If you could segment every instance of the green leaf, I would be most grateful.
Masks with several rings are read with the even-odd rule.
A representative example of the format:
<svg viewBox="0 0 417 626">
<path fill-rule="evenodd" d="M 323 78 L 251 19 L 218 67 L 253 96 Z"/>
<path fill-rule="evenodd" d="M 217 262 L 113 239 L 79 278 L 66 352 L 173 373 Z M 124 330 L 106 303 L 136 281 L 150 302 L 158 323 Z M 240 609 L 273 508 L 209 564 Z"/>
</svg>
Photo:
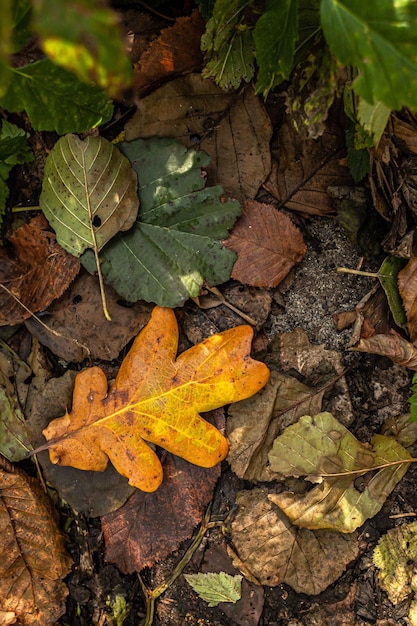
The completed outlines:
<svg viewBox="0 0 417 626">
<path fill-rule="evenodd" d="M 99 251 L 118 231 L 129 229 L 135 221 L 139 203 L 137 195 L 137 178 L 129 162 L 114 145 L 103 138 L 89 136 L 83 141 L 76 136 L 69 134 L 59 139 L 46 159 L 45 171 L 39 204 L 47 219 L 56 232 L 57 240 L 64 249 L 75 256 L 80 256 L 88 247 Z"/>
<path fill-rule="evenodd" d="M 19 407 L 16 400 L 11 397 L 4 388 L 0 388 L 0 451 L 10 462 L 19 462 L 24 458 L 29 450 L 33 449 L 22 412 Z"/>
<path fill-rule="evenodd" d="M 351 533 L 380 510 L 388 496 L 408 469 L 410 456 L 406 450 L 393 439 L 380 435 L 375 435 L 372 440 L 372 449 L 362 444 L 341 424 L 329 413 L 320 413 L 314 417 L 304 416 L 294 425 L 287 428 L 282 435 L 276 438 L 269 456 L 271 469 L 284 475 L 297 477 L 304 476 L 316 483 L 319 476 L 321 481 L 306 493 L 301 494 L 288 492 L 269 496 L 271 500 L 284 511 L 292 523 L 300 527 L 312 529 L 329 529 Z M 365 487 L 359 490 L 356 483 L 358 478 L 377 467 L 404 461 L 378 470 L 366 481 Z"/>
<path fill-rule="evenodd" d="M 390 109 L 399 109 L 403 106 L 414 108 L 417 96 L 417 59 L 416 55 L 417 37 L 417 4 L 409 0 L 401 0 L 395 3 L 390 0 L 321 0 L 321 23 L 327 41 L 331 50 L 341 63 L 357 68 L 358 74 L 354 82 L 354 91 L 370 104 L 382 103 Z"/>
<path fill-rule="evenodd" d="M 2 0 L 1 7 L 0 32 L 0 97 L 5 93 L 10 79 L 10 70 L 8 62 L 9 57 L 12 51 L 11 35 L 12 29 L 12 5 L 10 0 Z"/>
<path fill-rule="evenodd" d="M 398 283 L 398 274 L 405 266 L 407 262 L 406 260 L 389 254 L 384 260 L 378 272 L 378 277 L 387 297 L 388 304 L 395 323 L 400 327 L 407 328 L 407 319 L 403 304 L 403 302 L 399 292 Z"/>
<path fill-rule="evenodd" d="M 154 138 L 149 140 L 139 139 L 129 143 L 121 143 L 121 150 L 129 158 L 138 174 L 139 186 L 140 210 L 136 224 L 129 232 L 115 237 L 100 253 L 101 269 L 106 282 L 128 301 L 146 300 L 168 307 L 180 306 L 189 296 L 197 296 L 204 279 L 214 286 L 229 279 L 236 255 L 221 246 L 221 240 L 227 237 L 228 231 L 241 211 L 238 201 L 221 199 L 222 191 L 220 187 L 204 188 L 205 183 L 200 168 L 209 162 L 207 155 L 203 151 L 188 150 L 174 139 Z M 91 273 L 96 268 L 93 255 L 86 252 L 80 260 Z"/>
<path fill-rule="evenodd" d="M 379 143 L 388 121 L 392 110 L 381 102 L 376 102 L 375 104 L 371 104 L 360 98 L 357 111 L 358 120 L 363 127 L 373 138 L 373 145 L 376 147 Z"/>
<path fill-rule="evenodd" d="M 252 32 L 245 23 L 245 11 L 251 3 L 247 0 L 216 0 L 212 17 L 207 23 L 205 34 L 201 37 L 201 48 L 205 53 L 206 66 L 203 70 L 202 75 L 208 78 L 213 77 L 218 85 L 223 89 L 238 88 L 242 80 L 248 82 L 254 77 L 254 69 L 255 53 Z"/>
<path fill-rule="evenodd" d="M 410 422 L 417 422 L 417 374 L 416 372 L 413 376 L 412 381 L 412 385 L 409 390 L 413 392 L 413 393 L 411 397 L 409 398 L 410 408 Z"/>
<path fill-rule="evenodd" d="M 233 576 L 223 572 L 216 573 L 208 572 L 210 573 L 184 574 L 184 577 L 200 598 L 207 602 L 209 607 L 213 607 L 223 602 L 227 602 L 236 603 L 241 597 L 241 587 L 242 575 Z"/>
<path fill-rule="evenodd" d="M 44 50 L 51 60 L 77 75 L 79 79 L 88 83 L 92 81 L 107 92 L 112 97 L 117 97 L 123 89 L 131 84 L 132 72 L 131 65 L 126 53 L 126 48 L 122 38 L 121 31 L 116 13 L 97 0 L 56 0 L 52 3 L 47 0 L 33 0 L 34 12 L 34 23 Z"/>
<path fill-rule="evenodd" d="M 113 105 L 104 93 L 96 87 L 79 81 L 75 75 L 53 64 L 48 58 L 19 68 L 14 68 L 12 77 L 7 91 L 4 96 L 0 98 L 0 106 L 11 112 L 26 111 L 34 130 L 44 130 L 55 131 L 59 134 L 64 134 L 68 132 L 83 132 L 95 127 L 109 120 L 113 113 Z"/>
<path fill-rule="evenodd" d="M 12 4 L 13 37 L 13 52 L 19 51 L 28 41 L 32 33 L 31 16 L 32 18 L 32 5 L 30 0 L 15 0 Z"/>
<path fill-rule="evenodd" d="M 295 49 L 295 44 L 298 38 L 298 0 L 267 0 L 264 13 L 257 22 L 254 32 L 254 37 L 257 63 L 259 67 L 259 71 L 256 86 L 256 92 L 262 92 L 266 98 L 270 90 L 288 78 L 293 68 Z"/>
<path fill-rule="evenodd" d="M 380 538 L 373 554 L 373 560 L 375 565 L 378 569 L 378 581 L 380 585 L 387 593 L 391 602 L 397 604 L 406 599 L 415 589 L 415 562 L 417 555 L 417 522 L 409 523 L 405 523 L 398 527 L 390 529 L 385 535 Z M 410 624 L 415 623 L 410 620 Z"/>
</svg>

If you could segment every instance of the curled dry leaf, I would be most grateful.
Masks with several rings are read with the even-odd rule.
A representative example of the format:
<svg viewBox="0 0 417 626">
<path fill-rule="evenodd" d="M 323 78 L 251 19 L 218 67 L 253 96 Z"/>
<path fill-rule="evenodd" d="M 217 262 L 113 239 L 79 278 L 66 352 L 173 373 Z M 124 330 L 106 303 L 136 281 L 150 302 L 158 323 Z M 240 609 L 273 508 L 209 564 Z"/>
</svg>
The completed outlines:
<svg viewBox="0 0 417 626">
<path fill-rule="evenodd" d="M 269 377 L 269 370 L 264 364 L 253 360 L 249 357 L 253 330 L 247 326 L 240 326 L 210 337 L 182 354 L 175 360 L 178 343 L 178 326 L 172 309 L 155 307 L 150 321 L 138 336 L 123 362 L 113 386 L 108 394 L 106 376 L 99 367 L 90 368 L 78 374 L 75 382 L 72 412 L 52 421 L 44 433 L 52 462 L 88 470 L 103 471 L 110 460 L 121 474 L 128 477 L 131 484 L 145 491 L 155 491 L 162 481 L 162 467 L 157 455 L 144 441 L 149 441 L 197 465 L 210 468 L 226 457 L 228 449 L 226 439 L 216 428 L 200 417 L 199 412 L 210 410 L 252 395 L 265 385 Z"/>
<path fill-rule="evenodd" d="M 295 264 L 301 261 L 305 255 L 306 249 L 301 232 L 286 214 L 278 211 L 271 205 L 250 201 L 243 203 L 242 215 L 238 220 L 224 245 L 237 253 L 238 258 L 233 267 L 232 277 L 244 284 L 259 287 L 276 287 L 285 277 Z"/>
<path fill-rule="evenodd" d="M 345 535 L 326 530 L 314 531 L 294 527 L 286 516 L 271 500 L 267 490 L 255 488 L 249 491 L 243 491 L 237 494 L 236 502 L 238 511 L 231 527 L 232 539 L 241 563 L 262 585 L 275 586 L 281 583 L 288 583 L 297 593 L 318 594 L 323 591 L 342 574 L 348 564 L 358 556 L 359 550 L 356 533 Z M 235 564 L 239 568 L 239 560 Z"/>
<path fill-rule="evenodd" d="M 5 461 L 0 459 L 0 544 L 2 556 L 0 564 L 0 614 L 13 612 L 23 626 L 52 626 L 65 611 L 64 601 L 68 591 L 62 580 L 70 570 L 71 561 L 65 550 L 64 539 L 57 526 L 52 509 L 47 498 L 34 481 Z"/>
<path fill-rule="evenodd" d="M 407 318 L 407 327 L 411 342 L 415 344 L 417 337 L 417 257 L 412 257 L 407 264 L 398 274 L 398 286 L 400 294 L 401 295 Z"/>
<path fill-rule="evenodd" d="M 208 185 L 221 185 L 226 195 L 240 200 L 253 199 L 269 173 L 271 164 L 269 143 L 272 135 L 272 125 L 263 105 L 251 86 L 247 87 L 242 95 L 226 93 L 210 80 L 204 79 L 200 74 L 191 74 L 174 80 L 160 88 L 145 98 L 139 101 L 136 113 L 126 125 L 126 140 L 130 141 L 137 138 L 162 137 L 176 137 L 187 147 L 195 147 L 196 141 L 211 158 L 211 162 L 207 169 Z"/>
<path fill-rule="evenodd" d="M 178 18 L 173 26 L 163 29 L 158 37 L 150 43 L 134 67 L 133 82 L 136 95 L 141 97 L 154 87 L 174 76 L 186 72 L 195 71 L 202 62 L 202 55 L 200 49 L 200 42 L 204 29 L 204 21 L 196 8 L 189 16 Z"/>
<path fill-rule="evenodd" d="M 60 297 L 74 279 L 79 271 L 79 260 L 69 254 L 57 243 L 55 234 L 50 231 L 46 220 L 43 215 L 38 215 L 27 224 L 15 230 L 9 238 L 7 245 L 0 247 L 0 283 L 10 291 L 0 287 L 0 325 L 15 325 L 31 317 L 31 313 L 35 313 L 47 308 L 54 299 Z"/>
</svg>

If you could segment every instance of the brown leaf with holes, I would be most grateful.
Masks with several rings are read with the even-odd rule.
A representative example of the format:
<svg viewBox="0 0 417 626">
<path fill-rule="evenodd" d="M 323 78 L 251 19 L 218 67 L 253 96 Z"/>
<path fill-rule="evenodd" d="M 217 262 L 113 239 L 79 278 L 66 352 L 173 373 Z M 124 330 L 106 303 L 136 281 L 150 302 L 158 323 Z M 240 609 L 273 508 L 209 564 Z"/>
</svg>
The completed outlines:
<svg viewBox="0 0 417 626">
<path fill-rule="evenodd" d="M 238 258 L 233 268 L 232 277 L 244 284 L 259 287 L 276 287 L 285 277 L 295 264 L 302 260 L 307 250 L 301 233 L 286 214 L 278 211 L 271 205 L 261 203 L 254 201 L 246 201 L 243 206 L 242 215 L 235 225 L 229 238 L 224 242 L 224 246 L 238 253 Z"/>
<path fill-rule="evenodd" d="M 64 601 L 68 592 L 62 580 L 69 572 L 71 565 L 70 557 L 66 553 L 64 539 L 57 525 L 48 499 L 35 482 L 2 458 L 0 458 L 0 546 L 2 557 L 0 561 L 0 614 L 15 614 L 21 626 L 52 626 L 65 611 Z"/>
<path fill-rule="evenodd" d="M 308 137 L 307 129 L 297 129 L 291 115 L 287 115 L 279 131 L 276 144 L 271 147 L 274 158 L 271 175 L 264 186 L 279 202 L 281 206 L 306 215 L 327 215 L 334 212 L 330 197 L 327 192 L 328 186 L 353 186 L 353 181 L 350 175 L 345 159 L 346 153 L 344 131 L 342 125 L 338 124 L 333 109 L 332 117 L 327 120 L 325 130 L 322 136 L 316 139 L 312 139 Z"/>
<path fill-rule="evenodd" d="M 5 245 L 0 247 L 0 284 L 5 287 L 0 287 L 0 325 L 16 325 L 29 318 L 31 314 L 45 309 L 55 299 L 61 296 L 78 273 L 80 266 L 79 259 L 69 254 L 57 243 L 55 234 L 49 230 L 49 225 L 43 215 L 38 215 L 27 224 L 15 230 Z"/>
<path fill-rule="evenodd" d="M 213 496 L 213 491 L 221 471 L 220 465 L 210 468 L 203 468 L 190 464 L 178 457 L 168 454 L 162 460 L 164 472 L 164 480 L 157 492 L 149 493 L 135 491 L 126 504 L 114 512 L 104 516 L 101 519 L 106 549 L 106 560 L 115 564 L 123 573 L 132 573 L 163 559 L 173 551 L 179 548 L 180 544 L 191 536 L 195 527 L 201 522 L 204 511 Z M 222 408 L 205 415 L 218 428 L 224 428 L 224 413 Z"/>
<path fill-rule="evenodd" d="M 196 8 L 190 16 L 178 18 L 173 26 L 163 29 L 158 38 L 151 42 L 134 67 L 134 88 L 136 95 L 140 97 L 174 76 L 191 71 L 195 71 L 202 62 L 203 58 L 200 48 L 201 37 L 204 32 L 204 20 Z"/>
</svg>

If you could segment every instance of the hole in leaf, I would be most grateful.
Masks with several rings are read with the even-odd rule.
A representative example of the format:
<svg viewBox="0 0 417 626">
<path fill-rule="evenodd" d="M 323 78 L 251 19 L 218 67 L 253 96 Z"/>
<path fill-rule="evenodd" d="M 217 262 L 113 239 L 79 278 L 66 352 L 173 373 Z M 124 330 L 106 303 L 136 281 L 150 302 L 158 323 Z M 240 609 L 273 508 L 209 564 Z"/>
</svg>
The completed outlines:
<svg viewBox="0 0 417 626">
<path fill-rule="evenodd" d="M 74 304 L 77 304 L 81 302 L 82 300 L 82 296 L 80 295 L 76 295 L 72 300 L 73 305 Z"/>
<path fill-rule="evenodd" d="M 101 222 L 101 218 L 97 215 L 95 215 L 92 221 L 92 223 L 94 227 L 98 227 L 101 226 L 102 220 Z"/>
<path fill-rule="evenodd" d="M 134 304 L 133 302 L 129 302 L 123 299 L 118 299 L 117 302 L 118 305 L 125 308 L 130 308 L 134 306 Z"/>
</svg>

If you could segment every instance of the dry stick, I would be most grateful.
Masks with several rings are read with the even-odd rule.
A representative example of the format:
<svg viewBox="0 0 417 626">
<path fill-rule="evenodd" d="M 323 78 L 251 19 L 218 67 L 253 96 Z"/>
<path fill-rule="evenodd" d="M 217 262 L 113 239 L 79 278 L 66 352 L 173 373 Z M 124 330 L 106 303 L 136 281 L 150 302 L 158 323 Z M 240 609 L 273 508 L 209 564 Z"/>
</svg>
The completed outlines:
<svg viewBox="0 0 417 626">
<path fill-rule="evenodd" d="M 174 582 L 182 572 L 198 548 L 207 531 L 215 526 L 219 525 L 219 521 L 210 521 L 211 509 L 211 503 L 207 509 L 199 530 L 192 543 L 167 580 L 151 590 L 145 583 L 138 572 L 138 576 L 141 587 L 145 597 L 146 605 L 146 617 L 144 626 L 152 626 L 154 617 L 155 603 L 156 599 L 162 595 Z"/>
<path fill-rule="evenodd" d="M 46 324 L 34 313 L 30 309 L 9 289 L 2 283 L 0 283 L 0 287 L 10 296 L 32 317 L 48 332 L 52 334 L 57 337 L 61 337 L 69 340 L 74 342 L 77 346 L 81 348 L 87 352 L 87 356 L 90 356 L 90 349 L 84 344 L 75 339 L 62 334 L 55 330 L 51 328 Z"/>
</svg>

